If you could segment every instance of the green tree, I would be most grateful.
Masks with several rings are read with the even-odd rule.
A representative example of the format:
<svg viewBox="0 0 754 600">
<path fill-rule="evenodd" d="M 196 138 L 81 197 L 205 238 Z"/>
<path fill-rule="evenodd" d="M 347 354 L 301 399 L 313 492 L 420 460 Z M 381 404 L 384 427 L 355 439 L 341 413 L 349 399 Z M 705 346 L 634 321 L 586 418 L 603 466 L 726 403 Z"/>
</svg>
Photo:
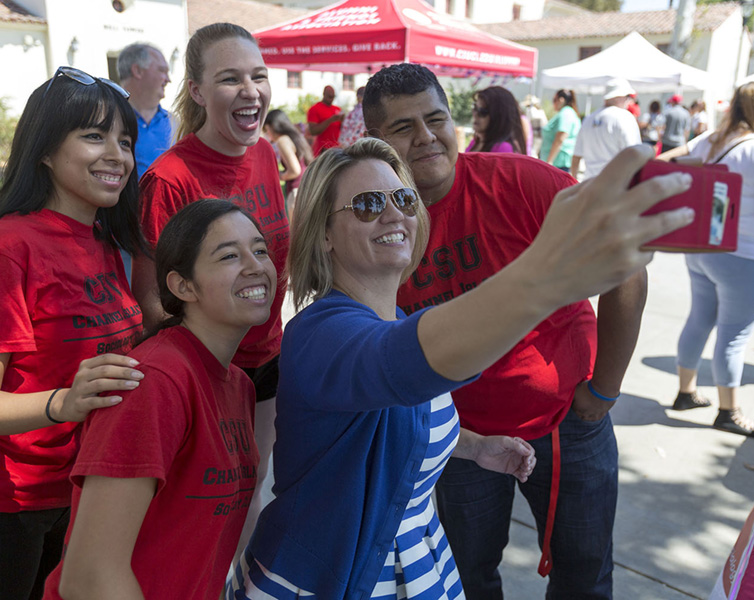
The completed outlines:
<svg viewBox="0 0 754 600">
<path fill-rule="evenodd" d="M 577 5 L 583 8 L 597 12 L 617 11 L 621 10 L 622 0 L 566 0 L 566 2 Z"/>
<path fill-rule="evenodd" d="M 471 122 L 473 101 L 473 97 L 477 90 L 473 87 L 466 89 L 462 87 L 457 87 L 451 84 L 447 94 L 450 106 L 450 110 L 453 120 L 457 126 L 469 125 Z"/>
<path fill-rule="evenodd" d="M 280 106 L 275 106 L 270 108 L 276 108 L 284 111 L 292 123 L 307 123 L 307 112 L 310 107 L 320 100 L 320 98 L 313 94 L 306 94 L 299 97 L 295 106 L 286 105 Z"/>
<path fill-rule="evenodd" d="M 723 2 L 731 0 L 696 0 L 697 5 L 714 4 Z M 750 14 L 751 15 L 747 18 L 746 25 L 749 30 L 751 30 L 754 23 L 754 15 Z"/>
<path fill-rule="evenodd" d="M 4 98 L 0 98 L 0 181 L 2 181 L 2 174 L 9 156 L 13 137 L 18 119 L 9 115 L 7 102 Z"/>
</svg>

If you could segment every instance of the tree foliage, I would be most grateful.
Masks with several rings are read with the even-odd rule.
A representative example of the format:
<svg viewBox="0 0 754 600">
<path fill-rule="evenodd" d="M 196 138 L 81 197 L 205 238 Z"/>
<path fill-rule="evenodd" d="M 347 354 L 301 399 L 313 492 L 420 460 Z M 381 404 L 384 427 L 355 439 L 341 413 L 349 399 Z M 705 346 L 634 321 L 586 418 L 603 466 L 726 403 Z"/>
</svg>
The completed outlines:
<svg viewBox="0 0 754 600">
<path fill-rule="evenodd" d="M 729 0 L 696 0 L 697 5 L 702 5 L 713 4 L 731 1 Z M 754 23 L 754 13 L 748 17 L 746 22 L 746 26 L 751 30 Z"/>
<path fill-rule="evenodd" d="M 616 11 L 621 10 L 622 0 L 564 0 L 570 3 L 577 5 L 583 8 L 597 12 Z"/>
<path fill-rule="evenodd" d="M 287 105 L 277 106 L 270 106 L 271 109 L 275 108 L 283 110 L 290 120 L 294 124 L 307 122 L 307 112 L 310 107 L 320 100 L 320 97 L 314 94 L 308 93 L 300 96 L 297 100 L 296 106 Z"/>
<path fill-rule="evenodd" d="M 2 173 L 9 156 L 13 137 L 18 119 L 14 117 L 9 116 L 8 111 L 7 103 L 4 98 L 0 98 L 0 183 L 2 180 Z"/>
<path fill-rule="evenodd" d="M 472 116 L 473 97 L 476 91 L 474 87 L 466 89 L 451 84 L 449 90 L 446 90 L 450 107 L 451 116 L 456 125 L 460 126 L 470 124 Z"/>
</svg>

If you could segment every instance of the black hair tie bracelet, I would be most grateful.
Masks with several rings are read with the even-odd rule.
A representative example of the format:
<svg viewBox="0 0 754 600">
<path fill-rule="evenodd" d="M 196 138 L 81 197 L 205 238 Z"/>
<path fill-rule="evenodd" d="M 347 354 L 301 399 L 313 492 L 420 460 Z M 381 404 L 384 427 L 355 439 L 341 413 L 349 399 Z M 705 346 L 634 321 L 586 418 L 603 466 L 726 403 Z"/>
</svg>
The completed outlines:
<svg viewBox="0 0 754 600">
<path fill-rule="evenodd" d="M 48 400 L 46 405 L 45 412 L 46 416 L 52 423 L 59 424 L 64 424 L 66 421 L 60 421 L 52 417 L 50 410 L 52 400 L 55 396 L 62 388 L 58 388 L 53 391 Z"/>
</svg>

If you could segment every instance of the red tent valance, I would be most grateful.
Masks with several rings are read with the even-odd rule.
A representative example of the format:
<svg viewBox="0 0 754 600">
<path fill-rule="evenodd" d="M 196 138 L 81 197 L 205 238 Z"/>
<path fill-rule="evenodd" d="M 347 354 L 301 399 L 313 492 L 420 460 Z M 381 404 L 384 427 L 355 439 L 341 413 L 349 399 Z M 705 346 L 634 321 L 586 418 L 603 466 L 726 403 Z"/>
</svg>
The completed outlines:
<svg viewBox="0 0 754 600">
<path fill-rule="evenodd" d="M 424 64 L 441 74 L 461 76 L 475 72 L 533 77 L 536 71 L 537 50 L 507 41 L 484 32 L 467 23 L 438 12 L 421 0 L 346 0 L 300 19 L 278 26 L 254 32 L 266 62 L 270 66 L 292 70 L 323 70 L 347 73 L 373 72 L 388 64 L 407 62 Z"/>
</svg>

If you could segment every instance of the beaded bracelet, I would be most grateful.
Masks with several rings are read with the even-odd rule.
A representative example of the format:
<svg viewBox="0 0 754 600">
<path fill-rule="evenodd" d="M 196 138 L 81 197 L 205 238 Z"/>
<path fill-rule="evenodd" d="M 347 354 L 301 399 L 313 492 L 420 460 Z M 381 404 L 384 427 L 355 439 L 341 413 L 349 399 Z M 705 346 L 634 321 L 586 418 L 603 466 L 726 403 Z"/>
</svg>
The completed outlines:
<svg viewBox="0 0 754 600">
<path fill-rule="evenodd" d="M 620 397 L 620 393 L 615 397 L 609 397 L 597 392 L 592 384 L 591 380 L 588 380 L 587 385 L 590 392 L 595 396 L 600 399 L 604 401 L 614 402 Z"/>
<path fill-rule="evenodd" d="M 54 418 L 51 415 L 50 409 L 52 400 L 55 396 L 62 388 L 58 388 L 53 391 L 48 400 L 46 405 L 45 412 L 47 418 L 53 423 L 58 424 L 62 424 L 66 421 L 61 421 Z"/>
</svg>

